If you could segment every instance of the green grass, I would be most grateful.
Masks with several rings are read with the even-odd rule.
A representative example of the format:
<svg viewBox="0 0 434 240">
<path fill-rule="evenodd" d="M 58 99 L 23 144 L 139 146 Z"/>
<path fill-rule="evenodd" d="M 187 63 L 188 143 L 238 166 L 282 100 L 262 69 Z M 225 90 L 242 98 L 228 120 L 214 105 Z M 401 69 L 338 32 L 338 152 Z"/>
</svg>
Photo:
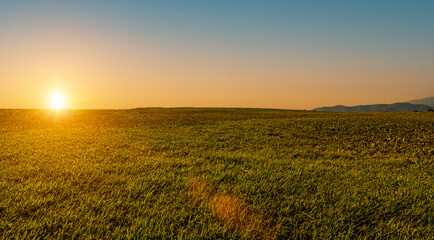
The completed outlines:
<svg viewBox="0 0 434 240">
<path fill-rule="evenodd" d="M 113 111 L 109 110 L 55 112 L 46 110 L 0 110 L 0 238 L 33 239 L 99 239 L 103 238 L 142 239 L 241 239 L 245 238 L 312 239 L 433 239 L 434 233 L 434 113 L 334 113 L 256 109 L 201 109 L 189 108 L 167 109 L 151 108 Z M 227 199 L 237 201 L 233 206 L 239 206 L 246 211 L 248 221 L 227 220 L 218 213 L 215 203 Z M 253 223 L 261 225 L 267 231 L 256 231 Z M 228 211 L 227 216 L 240 217 Z"/>
</svg>

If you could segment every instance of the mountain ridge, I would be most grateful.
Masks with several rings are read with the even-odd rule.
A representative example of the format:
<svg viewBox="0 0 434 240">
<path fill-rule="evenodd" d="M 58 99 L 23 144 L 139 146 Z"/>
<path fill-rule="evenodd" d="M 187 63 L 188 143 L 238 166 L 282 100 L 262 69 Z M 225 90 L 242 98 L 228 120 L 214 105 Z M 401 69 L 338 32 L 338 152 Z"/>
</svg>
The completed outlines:
<svg viewBox="0 0 434 240">
<path fill-rule="evenodd" d="M 434 97 L 426 97 L 426 98 L 411 100 L 412 101 L 408 101 L 408 103 L 415 104 L 421 104 L 426 105 L 432 107 L 434 107 Z"/>
<path fill-rule="evenodd" d="M 427 98 L 419 99 L 406 102 L 399 102 L 391 104 L 378 104 L 364 105 L 348 106 L 340 105 L 325 107 L 321 107 L 313 109 L 316 111 L 320 111 L 343 112 L 382 112 L 386 111 L 393 112 L 402 112 L 421 111 L 425 111 L 434 110 L 434 101 L 434 97 L 429 97 Z M 431 104 L 431 100 L 433 105 L 419 104 L 417 102 L 422 102 L 426 103 Z"/>
</svg>

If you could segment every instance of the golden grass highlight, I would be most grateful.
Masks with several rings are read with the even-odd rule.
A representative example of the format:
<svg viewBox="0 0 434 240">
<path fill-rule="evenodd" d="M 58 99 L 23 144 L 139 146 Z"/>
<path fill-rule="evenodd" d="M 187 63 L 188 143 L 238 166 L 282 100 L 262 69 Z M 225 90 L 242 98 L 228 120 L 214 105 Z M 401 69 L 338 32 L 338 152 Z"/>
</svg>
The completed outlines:
<svg viewBox="0 0 434 240">
<path fill-rule="evenodd" d="M 215 218 L 230 228 L 235 229 L 243 233 L 244 237 L 262 239 L 274 239 L 277 237 L 275 231 L 265 219 L 252 211 L 248 203 L 247 203 L 239 197 L 231 193 L 225 193 L 204 180 L 197 178 L 193 178 L 188 185 L 188 195 L 194 200 L 210 210 Z"/>
</svg>

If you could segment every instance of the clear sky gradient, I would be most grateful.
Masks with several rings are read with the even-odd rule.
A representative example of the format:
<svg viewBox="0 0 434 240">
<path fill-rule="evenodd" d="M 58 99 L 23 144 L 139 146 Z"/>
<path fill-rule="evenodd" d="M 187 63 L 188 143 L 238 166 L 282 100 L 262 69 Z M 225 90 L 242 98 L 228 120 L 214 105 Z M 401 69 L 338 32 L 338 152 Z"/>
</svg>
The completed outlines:
<svg viewBox="0 0 434 240">
<path fill-rule="evenodd" d="M 338 0 L 268 1 L 264 0 L 164 1 L 32 1 L 1 0 L 0 5 L 0 108 L 45 108 L 51 91 L 62 91 L 67 96 L 69 108 L 77 108 L 193 107 L 256 107 L 298 109 L 310 109 L 321 106 L 342 104 L 351 105 L 398 102 L 434 95 L 434 1 L 428 0 Z"/>
</svg>

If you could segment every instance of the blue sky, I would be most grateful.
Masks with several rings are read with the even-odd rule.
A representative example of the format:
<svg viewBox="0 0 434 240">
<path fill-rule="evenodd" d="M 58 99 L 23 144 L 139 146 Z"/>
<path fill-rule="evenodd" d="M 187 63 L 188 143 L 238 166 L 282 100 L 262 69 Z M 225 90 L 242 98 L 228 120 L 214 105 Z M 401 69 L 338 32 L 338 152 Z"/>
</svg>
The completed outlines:
<svg viewBox="0 0 434 240">
<path fill-rule="evenodd" d="M 434 83 L 434 1 L 404 1 L 400 0 L 374 1 L 273 1 L 239 0 L 233 1 L 14 1 L 0 1 L 0 50 L 4 53 L 0 59 L 4 70 L 0 70 L 1 88 L 12 90 L 30 83 L 27 76 L 6 69 L 18 68 L 17 63 L 24 62 L 29 64 L 22 69 L 39 69 L 26 71 L 35 75 L 34 83 L 45 86 L 51 85 L 70 86 L 72 98 L 83 98 L 74 105 L 78 108 L 126 108 L 140 106 L 234 106 L 290 108 L 307 109 L 322 105 L 341 104 L 362 104 L 401 101 L 433 95 Z M 29 99 L 17 99 L 5 93 L 2 101 L 9 107 L 39 107 L 42 102 L 32 106 Z M 96 90 L 104 80 L 107 94 L 86 97 L 84 82 Z M 106 75 L 86 69 L 80 58 L 89 59 L 88 65 L 106 71 Z M 108 99 L 114 91 L 120 91 L 117 102 Z M 140 97 L 138 89 L 148 92 L 149 98 Z M 6 59 L 12 56 L 16 61 L 15 65 Z M 32 97 L 40 98 L 45 89 Z M 164 94 L 166 88 L 174 88 Z M 124 84 L 131 87 L 118 87 Z"/>
</svg>

